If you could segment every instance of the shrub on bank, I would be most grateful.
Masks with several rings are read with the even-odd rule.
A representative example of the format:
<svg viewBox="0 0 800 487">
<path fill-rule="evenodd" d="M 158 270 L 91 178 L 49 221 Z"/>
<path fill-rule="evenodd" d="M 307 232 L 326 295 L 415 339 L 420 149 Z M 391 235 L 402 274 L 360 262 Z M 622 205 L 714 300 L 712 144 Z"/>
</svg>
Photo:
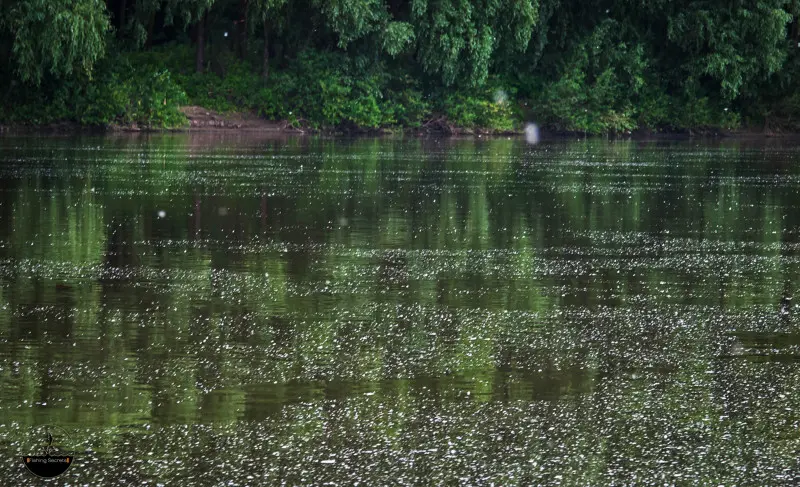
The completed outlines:
<svg viewBox="0 0 800 487">
<path fill-rule="evenodd" d="M 482 87 L 444 87 L 423 76 L 414 76 L 400 66 L 339 52 L 305 50 L 264 79 L 256 66 L 225 51 L 213 56 L 205 73 L 195 73 L 193 51 L 184 44 L 130 54 L 115 54 L 97 66 L 91 78 L 86 75 L 49 82 L 37 87 L 11 82 L 0 115 L 0 123 L 21 123 L 39 125 L 67 120 L 89 126 L 132 125 L 155 128 L 181 127 L 187 123 L 179 108 L 183 105 L 196 105 L 219 112 L 250 111 L 269 120 L 288 120 L 291 125 L 328 130 L 371 130 L 385 128 L 457 127 L 505 132 L 520 129 L 524 119 L 530 119 L 549 129 L 594 134 L 632 131 L 636 129 L 675 130 L 702 128 L 737 128 L 742 124 L 737 112 L 704 95 L 702 91 L 672 95 L 648 73 L 639 51 L 621 50 L 617 58 L 632 58 L 611 67 L 593 61 L 579 49 L 566 57 L 561 70 L 553 75 L 512 79 L 489 78 Z M 790 118 L 794 104 L 787 103 L 784 112 L 761 110 L 781 120 Z M 527 106 L 524 116 L 520 107 Z"/>
<path fill-rule="evenodd" d="M 274 70 L 266 81 L 256 67 L 227 53 L 222 53 L 214 58 L 210 69 L 202 73 L 195 72 L 192 53 L 188 46 L 173 46 L 109 58 L 97 66 L 92 77 L 81 76 L 38 87 L 19 85 L 10 87 L 12 103 L 0 114 L 0 122 L 40 125 L 63 121 L 70 121 L 89 126 L 129 125 L 156 128 L 181 127 L 187 122 L 179 108 L 183 105 L 196 105 L 219 112 L 251 111 L 266 119 L 287 120 L 292 124 L 327 130 L 369 130 L 394 127 L 419 128 L 433 117 L 445 117 L 452 126 L 508 131 L 519 125 L 519 115 L 507 93 L 501 101 L 495 100 L 496 88 L 449 93 L 436 87 L 426 95 L 421 81 L 398 69 L 392 71 L 382 63 L 334 52 L 305 50 L 281 70 Z"/>
<path fill-rule="evenodd" d="M 177 109 L 188 102 L 185 92 L 173 79 L 169 71 L 134 66 L 124 59 L 118 59 L 100 67 L 93 77 L 82 76 L 50 85 L 46 84 L 38 88 L 19 84 L 9 87 L 15 103 L 8 103 L 2 113 L 2 122 L 41 125 L 66 121 L 88 126 L 106 126 L 119 124 L 158 128 L 167 128 L 180 126 L 186 123 L 186 117 Z"/>
</svg>

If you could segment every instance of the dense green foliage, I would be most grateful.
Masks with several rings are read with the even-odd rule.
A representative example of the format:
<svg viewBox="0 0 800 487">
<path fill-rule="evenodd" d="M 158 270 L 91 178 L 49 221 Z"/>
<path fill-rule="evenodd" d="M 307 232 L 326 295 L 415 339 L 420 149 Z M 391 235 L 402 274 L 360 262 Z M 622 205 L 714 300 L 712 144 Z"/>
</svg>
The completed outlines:
<svg viewBox="0 0 800 487">
<path fill-rule="evenodd" d="M 186 122 L 178 106 L 192 104 L 223 111 L 251 110 L 263 116 L 313 128 L 364 129 L 403 127 L 518 129 L 524 120 L 533 120 L 550 129 L 591 133 L 624 132 L 639 129 L 661 130 L 754 127 L 770 130 L 796 130 L 800 104 L 793 88 L 800 70 L 800 37 L 797 19 L 800 2 L 779 0 L 745 1 L 694 0 L 637 2 L 622 0 L 583 3 L 576 0 L 116 0 L 19 0 L 0 4 L 0 122 L 40 124 L 65 120 L 92 125 L 131 124 L 169 128 Z"/>
</svg>

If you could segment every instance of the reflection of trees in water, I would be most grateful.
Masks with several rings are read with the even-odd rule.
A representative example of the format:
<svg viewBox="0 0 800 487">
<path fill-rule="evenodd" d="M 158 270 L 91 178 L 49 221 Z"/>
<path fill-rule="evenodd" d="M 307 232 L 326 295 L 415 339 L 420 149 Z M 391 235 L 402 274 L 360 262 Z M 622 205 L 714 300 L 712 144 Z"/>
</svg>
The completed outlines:
<svg viewBox="0 0 800 487">
<path fill-rule="evenodd" d="M 347 464 L 365 480 L 408 479 L 482 478 L 469 465 L 483 465 L 488 478 L 501 479 L 518 464 L 547 465 L 546 474 L 529 469 L 514 479 L 536 485 L 561 475 L 578 483 L 626 482 L 625 471 L 685 472 L 712 458 L 729 467 L 768 462 L 752 455 L 735 458 L 724 442 L 759 435 L 759 445 L 784 460 L 792 441 L 775 439 L 783 430 L 780 407 L 795 406 L 795 376 L 788 364 L 755 366 L 745 358 L 711 359 L 731 343 L 729 333 L 743 328 L 793 330 L 793 315 L 778 313 L 795 287 L 792 193 L 745 179 L 760 172 L 722 167 L 717 159 L 747 157 L 726 147 L 691 154 L 691 164 L 671 163 L 658 146 L 590 143 L 527 149 L 510 142 L 352 141 L 347 148 L 326 140 L 287 146 L 267 142 L 255 148 L 183 146 L 174 139 L 160 147 L 154 138 L 144 147 L 121 144 L 110 162 L 82 162 L 76 153 L 73 177 L 22 180 L 6 198 L 14 208 L 2 251 L 10 259 L 0 296 L 12 311 L 46 307 L 17 322 L 0 310 L 7 336 L 39 339 L 38 326 L 57 344 L 11 349 L 7 358 L 22 365 L 0 379 L 10 404 L 62 395 L 64 421 L 101 427 L 140 423 L 148 418 L 187 424 L 214 423 L 218 429 L 166 427 L 160 435 L 132 437 L 141 453 L 211 456 L 204 473 L 216 480 L 239 475 L 219 466 L 232 451 L 242 452 L 241 462 L 263 461 L 259 478 L 299 483 L 312 478 L 352 479 L 348 471 L 303 459 L 350 451 Z M 190 470 L 150 464 L 130 472 L 131 477 L 189 479 Z M 132 446 L 112 437 L 105 440 L 114 460 L 131 451 Z M 223 158 L 227 150 L 259 162 L 238 164 Z M 14 421 L 33 421 L 33 411 L 12 411 Z M 704 478 L 730 478 L 708 466 Z M 64 378 L 49 372 L 65 365 L 72 373 Z M 83 409 L 86 404 L 103 406 L 102 412 Z M 234 443 L 214 449 L 221 437 Z M 659 457 L 673 462 L 659 471 Z M 450 442 L 459 455 L 447 456 Z M 169 217 L 157 221 L 158 208 Z"/>
</svg>

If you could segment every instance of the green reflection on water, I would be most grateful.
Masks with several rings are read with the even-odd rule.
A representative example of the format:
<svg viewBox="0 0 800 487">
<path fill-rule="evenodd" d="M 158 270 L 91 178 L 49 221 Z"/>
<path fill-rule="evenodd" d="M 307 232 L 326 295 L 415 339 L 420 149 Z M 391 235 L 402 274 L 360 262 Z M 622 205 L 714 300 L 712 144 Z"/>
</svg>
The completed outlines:
<svg viewBox="0 0 800 487">
<path fill-rule="evenodd" d="M 792 298 L 798 276 L 798 149 L 783 145 L 578 141 L 527 146 L 517 140 L 375 140 L 283 139 L 184 135 L 125 138 L 0 138 L 0 379 L 3 447 L 15 452 L 31 424 L 59 424 L 73 433 L 84 456 L 62 481 L 96 484 L 143 482 L 253 485 L 339 483 L 503 484 L 718 483 L 792 484 L 798 477 L 798 333 Z M 26 474 L 9 460 L 3 478 L 15 484 Z"/>
</svg>

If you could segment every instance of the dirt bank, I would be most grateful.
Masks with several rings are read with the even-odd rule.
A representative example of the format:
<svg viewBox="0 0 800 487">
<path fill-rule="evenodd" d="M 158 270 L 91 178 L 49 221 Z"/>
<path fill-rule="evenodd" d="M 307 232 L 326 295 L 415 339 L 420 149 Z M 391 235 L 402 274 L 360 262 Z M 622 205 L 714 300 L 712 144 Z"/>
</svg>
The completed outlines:
<svg viewBox="0 0 800 487">
<path fill-rule="evenodd" d="M 235 113 L 223 114 L 198 106 L 184 106 L 179 109 L 187 118 L 189 123 L 188 129 L 242 129 L 275 132 L 302 132 L 289 126 L 288 121 L 274 121 L 266 120 L 253 113 Z"/>
</svg>

